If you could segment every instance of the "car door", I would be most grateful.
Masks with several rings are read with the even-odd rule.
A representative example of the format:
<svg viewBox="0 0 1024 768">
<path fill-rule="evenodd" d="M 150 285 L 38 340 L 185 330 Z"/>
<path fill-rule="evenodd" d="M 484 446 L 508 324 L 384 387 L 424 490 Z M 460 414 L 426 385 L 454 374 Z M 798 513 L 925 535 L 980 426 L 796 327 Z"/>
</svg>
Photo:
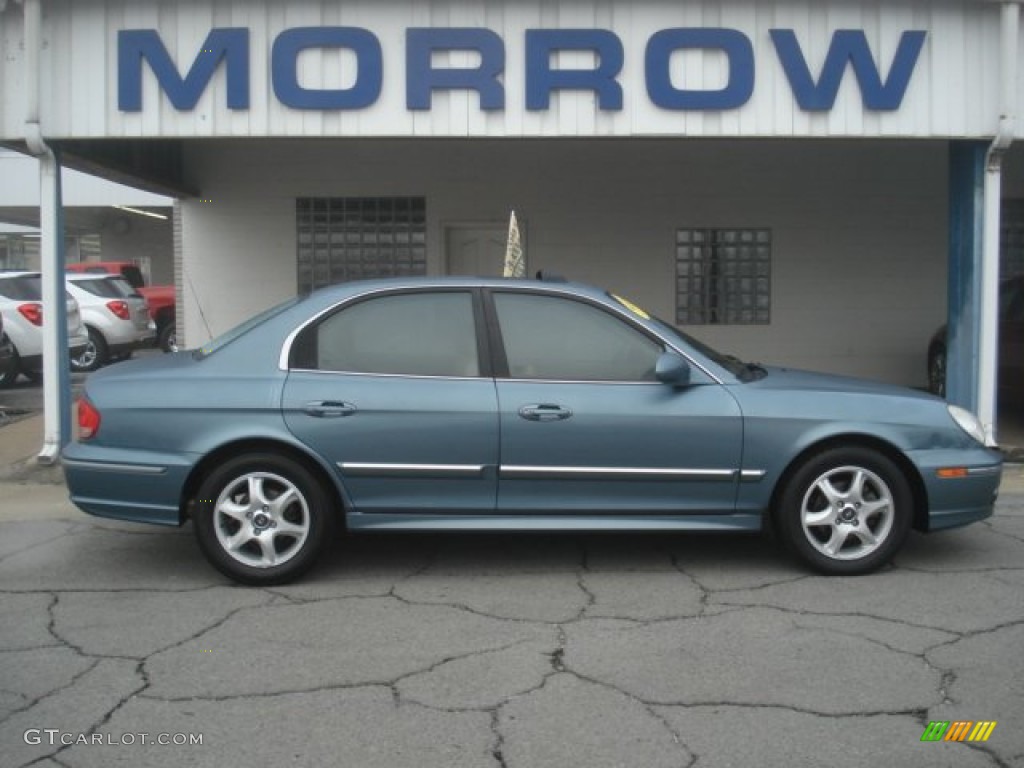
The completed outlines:
<svg viewBox="0 0 1024 768">
<path fill-rule="evenodd" d="M 738 405 L 727 389 L 694 366 L 689 385 L 675 387 L 654 379 L 655 365 L 665 346 L 648 332 L 605 307 L 563 295 L 497 290 L 489 294 L 499 370 L 497 385 L 501 432 L 498 507 L 500 513 L 580 513 L 627 512 L 639 514 L 732 513 L 734 506 L 741 459 L 742 427 Z"/>
<path fill-rule="evenodd" d="M 291 432 L 332 464 L 343 480 L 352 513 L 491 513 L 495 508 L 498 424 L 495 389 L 484 341 L 477 332 L 478 300 L 470 290 L 423 290 L 371 295 L 339 307 L 303 330 L 295 339 L 283 399 L 284 416 Z"/>
</svg>

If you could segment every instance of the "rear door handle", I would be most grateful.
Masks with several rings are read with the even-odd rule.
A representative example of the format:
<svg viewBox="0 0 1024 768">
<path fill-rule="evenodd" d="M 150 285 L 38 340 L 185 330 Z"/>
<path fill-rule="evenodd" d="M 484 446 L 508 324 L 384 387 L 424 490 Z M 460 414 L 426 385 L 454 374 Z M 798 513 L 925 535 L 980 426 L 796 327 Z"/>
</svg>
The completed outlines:
<svg viewBox="0 0 1024 768">
<path fill-rule="evenodd" d="M 306 404 L 303 409 L 306 414 L 320 418 L 333 418 L 342 417 L 350 415 L 356 411 L 356 406 L 346 402 L 340 401 L 314 401 Z"/>
<path fill-rule="evenodd" d="M 573 415 L 571 410 L 555 404 L 531 404 L 522 406 L 518 412 L 521 418 L 534 421 L 554 421 L 568 419 Z"/>
</svg>

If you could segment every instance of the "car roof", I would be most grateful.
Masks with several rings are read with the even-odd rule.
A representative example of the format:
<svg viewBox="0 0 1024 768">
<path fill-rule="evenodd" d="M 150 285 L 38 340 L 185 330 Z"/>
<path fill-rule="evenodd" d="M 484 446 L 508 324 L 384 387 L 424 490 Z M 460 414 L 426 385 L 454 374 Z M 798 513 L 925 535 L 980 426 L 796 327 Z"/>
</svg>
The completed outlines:
<svg viewBox="0 0 1024 768">
<path fill-rule="evenodd" d="M 320 288 L 312 292 L 311 298 L 333 300 L 385 290 L 436 288 L 471 288 L 516 289 L 574 294 L 607 300 L 608 294 L 605 290 L 586 284 L 548 277 L 543 279 L 459 276 L 412 276 L 408 277 L 378 278 L 350 281 Z"/>
</svg>

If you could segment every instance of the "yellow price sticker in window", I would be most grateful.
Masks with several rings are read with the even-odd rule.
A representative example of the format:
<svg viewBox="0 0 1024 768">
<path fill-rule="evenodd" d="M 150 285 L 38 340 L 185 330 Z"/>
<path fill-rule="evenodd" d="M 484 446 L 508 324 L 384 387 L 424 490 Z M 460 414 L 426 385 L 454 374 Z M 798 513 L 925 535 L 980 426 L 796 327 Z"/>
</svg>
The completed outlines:
<svg viewBox="0 0 1024 768">
<path fill-rule="evenodd" d="M 612 298 L 618 302 L 628 310 L 644 320 L 649 320 L 651 319 L 650 315 L 638 306 L 626 299 L 614 294 L 610 294 Z"/>
</svg>

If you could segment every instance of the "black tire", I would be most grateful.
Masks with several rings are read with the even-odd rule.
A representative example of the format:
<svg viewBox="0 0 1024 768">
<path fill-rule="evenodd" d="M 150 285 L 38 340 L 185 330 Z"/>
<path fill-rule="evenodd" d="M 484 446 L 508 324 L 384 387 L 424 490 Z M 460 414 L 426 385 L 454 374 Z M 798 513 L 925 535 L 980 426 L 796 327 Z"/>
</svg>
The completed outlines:
<svg viewBox="0 0 1024 768">
<path fill-rule="evenodd" d="M 337 512 L 321 482 L 302 464 L 284 455 L 267 452 L 239 456 L 214 469 L 201 483 L 193 514 L 195 531 L 200 548 L 210 563 L 221 572 L 240 583 L 259 586 L 285 583 L 296 579 L 312 566 L 328 541 L 332 540 Z M 283 499 L 281 508 L 274 506 L 279 499 Z"/>
<path fill-rule="evenodd" d="M 889 562 L 902 545 L 910 530 L 913 514 L 913 497 L 907 480 L 900 468 L 889 458 L 875 450 L 856 446 L 829 449 L 806 460 L 789 478 L 782 492 L 775 514 L 776 527 L 788 549 L 812 569 L 827 575 L 856 575 L 870 572 Z"/>
<path fill-rule="evenodd" d="M 166 353 L 179 351 L 176 340 L 176 327 L 174 322 L 170 322 L 162 327 L 158 335 L 157 346 Z"/>
<path fill-rule="evenodd" d="M 76 357 L 71 357 L 71 370 L 76 373 L 91 372 L 106 364 L 110 361 L 109 349 L 105 339 L 100 332 L 91 327 L 87 327 L 88 342 L 84 350 Z"/>
<path fill-rule="evenodd" d="M 15 351 L 7 367 L 0 371 L 0 389 L 7 389 L 13 386 L 19 377 L 20 371 L 20 359 Z"/>
<path fill-rule="evenodd" d="M 946 381 L 947 353 L 944 345 L 938 344 L 929 350 L 928 361 L 928 387 L 930 392 L 940 397 L 945 397 L 946 389 Z"/>
</svg>

